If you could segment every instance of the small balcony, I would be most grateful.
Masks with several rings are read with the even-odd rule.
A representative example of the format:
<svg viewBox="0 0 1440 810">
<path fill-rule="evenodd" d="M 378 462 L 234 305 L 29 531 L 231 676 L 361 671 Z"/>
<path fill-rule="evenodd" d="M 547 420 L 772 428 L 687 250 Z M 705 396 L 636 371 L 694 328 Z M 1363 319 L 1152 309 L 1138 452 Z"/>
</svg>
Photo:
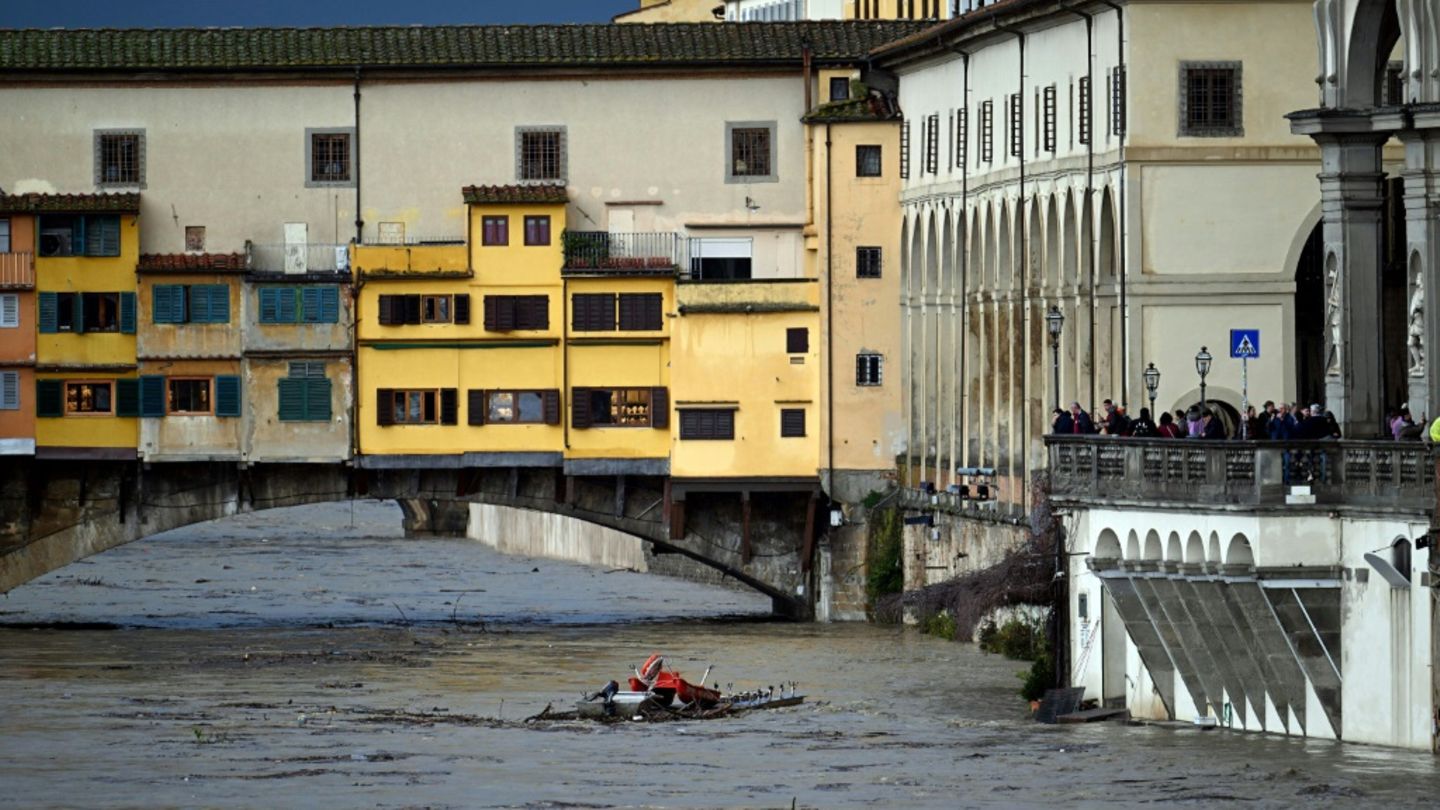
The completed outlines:
<svg viewBox="0 0 1440 810">
<path fill-rule="evenodd" d="M 291 275 L 348 273 L 350 269 L 349 260 L 349 246 L 345 244 L 313 243 L 283 244 L 262 244 L 247 242 L 245 252 L 248 271 L 259 273 L 281 273 Z"/>
<path fill-rule="evenodd" d="M 15 252 L 13 253 L 0 253 L 0 289 L 19 290 L 33 289 L 35 285 L 35 273 L 34 254 L 30 252 Z"/>
<path fill-rule="evenodd" d="M 461 238 L 396 243 L 369 243 L 353 246 L 352 263 L 355 272 L 371 278 L 380 277 L 436 276 L 453 277 L 469 276 L 469 254 L 465 241 Z"/>
<path fill-rule="evenodd" d="M 1428 445 L 1417 441 L 1301 441 L 1267 442 L 1138 439 L 1119 437 L 1059 437 L 1047 437 L 1052 499 L 1060 503 L 1096 507 L 1131 506 L 1135 507 L 1334 511 L 1348 509 L 1426 515 L 1436 500 L 1435 460 Z"/>
<path fill-rule="evenodd" d="M 563 234 L 564 272 L 568 275 L 602 275 L 673 276 L 685 260 L 685 239 L 677 233 L 656 232 L 648 233 L 628 233 L 597 231 L 567 231 Z"/>
</svg>

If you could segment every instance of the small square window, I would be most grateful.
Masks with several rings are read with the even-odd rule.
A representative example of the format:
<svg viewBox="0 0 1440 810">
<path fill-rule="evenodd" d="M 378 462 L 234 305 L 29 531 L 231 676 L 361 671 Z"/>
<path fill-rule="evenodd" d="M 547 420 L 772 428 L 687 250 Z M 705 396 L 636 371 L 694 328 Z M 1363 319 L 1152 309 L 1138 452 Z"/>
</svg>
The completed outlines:
<svg viewBox="0 0 1440 810">
<path fill-rule="evenodd" d="M 566 130 L 562 127 L 520 127 L 516 129 L 517 178 L 522 181 L 564 181 L 566 172 Z"/>
<path fill-rule="evenodd" d="M 809 352 L 808 328 L 802 327 L 797 328 L 789 328 L 786 332 L 786 351 L 790 354 L 803 354 Z"/>
<path fill-rule="evenodd" d="M 845 101 L 849 99 L 850 81 L 847 77 L 832 77 L 829 82 L 829 100 L 833 102 L 836 101 Z"/>
<path fill-rule="evenodd" d="M 883 356 L 876 354 L 858 354 L 856 358 L 856 386 L 878 386 L 882 384 L 883 378 Z"/>
<path fill-rule="evenodd" d="M 774 122 L 727 123 L 727 183 L 776 182 L 778 178 L 774 170 L 774 145 L 775 126 Z"/>
<path fill-rule="evenodd" d="M 882 177 L 882 151 L 880 145 L 856 145 L 856 177 Z"/>
<path fill-rule="evenodd" d="M 145 130 L 96 130 L 94 138 L 95 160 L 95 184 L 100 187 L 131 187 L 144 185 L 145 152 Z"/>
<path fill-rule="evenodd" d="M 185 229 L 185 248 L 187 252 L 202 252 L 205 250 L 206 230 L 205 226 L 187 226 Z"/>
<path fill-rule="evenodd" d="M 421 295 L 421 323 L 451 323 L 451 295 Z"/>
<path fill-rule="evenodd" d="M 881 278 L 881 247 L 875 247 L 863 246 L 856 249 L 856 274 L 858 278 Z"/>
<path fill-rule="evenodd" d="M 781 410 L 781 427 L 780 434 L 782 438 L 798 438 L 806 436 L 806 411 L 801 408 L 787 408 Z"/>
<path fill-rule="evenodd" d="M 551 242 L 551 217 L 546 215 L 524 217 L 525 237 L 525 246 L 549 246 Z"/>
<path fill-rule="evenodd" d="M 352 166 L 353 162 L 352 144 L 353 128 L 333 128 L 329 129 L 306 129 L 306 186 L 311 187 L 352 186 L 354 182 Z"/>
<path fill-rule="evenodd" d="M 483 216 L 482 221 L 482 246 L 508 246 L 508 226 L 509 216 L 499 216 Z"/>
</svg>

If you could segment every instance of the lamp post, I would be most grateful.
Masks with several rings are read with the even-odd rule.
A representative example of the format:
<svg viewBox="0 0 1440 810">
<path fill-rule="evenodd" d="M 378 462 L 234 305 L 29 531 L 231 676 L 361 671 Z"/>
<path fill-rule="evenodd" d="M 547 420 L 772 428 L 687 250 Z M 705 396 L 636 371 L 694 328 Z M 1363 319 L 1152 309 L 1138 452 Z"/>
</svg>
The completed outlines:
<svg viewBox="0 0 1440 810">
<path fill-rule="evenodd" d="M 1201 406 L 1202 413 L 1208 407 L 1208 403 L 1206 395 L 1206 378 L 1210 370 L 1213 357 L 1208 351 L 1208 347 L 1202 346 L 1201 350 L 1195 357 L 1195 366 L 1200 378 L 1200 384 Z"/>
<path fill-rule="evenodd" d="M 1155 402 L 1161 375 L 1152 362 L 1148 364 L 1143 373 L 1144 384 L 1147 391 L 1150 407 L 1151 418 L 1155 419 Z"/>
<path fill-rule="evenodd" d="M 1052 366 L 1054 389 L 1054 400 L 1056 409 L 1061 408 L 1060 401 L 1059 354 L 1060 338 L 1065 317 L 1058 307 L 1052 305 L 1045 317 L 1052 350 Z"/>
</svg>

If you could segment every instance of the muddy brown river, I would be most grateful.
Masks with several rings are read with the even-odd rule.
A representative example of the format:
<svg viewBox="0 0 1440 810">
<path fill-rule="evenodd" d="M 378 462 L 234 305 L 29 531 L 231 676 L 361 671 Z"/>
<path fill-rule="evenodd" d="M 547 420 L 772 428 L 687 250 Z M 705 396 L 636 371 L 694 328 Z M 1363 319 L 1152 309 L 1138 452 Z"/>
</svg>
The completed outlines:
<svg viewBox="0 0 1440 810">
<path fill-rule="evenodd" d="M 1242 804 L 1247 807 L 1434 807 L 1440 783 L 1436 759 L 1428 754 L 1192 728 L 1103 724 L 1049 728 L 1032 723 L 1016 692 L 1021 664 L 896 627 L 785 624 L 764 619 L 768 599 L 656 576 L 507 557 L 465 540 L 404 540 L 393 505 L 358 503 L 269 512 L 168 533 L 69 566 L 0 598 L 0 807 L 1020 807 Z M 621 675 L 654 650 L 693 677 L 713 663 L 712 680 L 740 688 L 797 681 L 810 700 L 803 706 L 702 722 L 526 725 L 522 719 Z"/>
</svg>

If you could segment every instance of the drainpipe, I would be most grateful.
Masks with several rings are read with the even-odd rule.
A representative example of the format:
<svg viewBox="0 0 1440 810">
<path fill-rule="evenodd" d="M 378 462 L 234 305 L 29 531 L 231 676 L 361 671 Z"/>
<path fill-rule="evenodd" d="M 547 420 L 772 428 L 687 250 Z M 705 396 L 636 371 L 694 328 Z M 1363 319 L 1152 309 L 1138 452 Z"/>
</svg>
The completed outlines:
<svg viewBox="0 0 1440 810">
<path fill-rule="evenodd" d="M 1093 15 L 1078 10 L 1062 3 L 1061 8 L 1085 19 L 1087 47 L 1086 72 L 1089 97 L 1086 101 L 1088 136 L 1086 146 L 1086 175 L 1085 199 L 1088 203 L 1093 197 L 1095 129 L 1094 124 L 1094 78 Z M 1093 227 L 1086 229 L 1087 248 L 1085 262 L 1089 280 L 1088 303 L 1091 315 L 1091 327 L 1089 333 L 1089 354 L 1092 364 L 1090 378 L 1091 395 L 1088 402 L 1093 406 L 1097 397 L 1096 383 L 1093 364 L 1096 350 L 1094 320 L 1095 281 L 1093 261 L 1094 247 Z"/>
<path fill-rule="evenodd" d="M 355 139 L 354 151 L 355 183 L 355 203 L 356 207 L 355 218 L 356 233 L 355 238 L 356 245 L 361 243 L 363 234 L 363 220 L 361 212 L 361 93 L 360 85 L 361 81 L 361 68 L 356 65 L 354 83 L 354 119 Z"/>
<path fill-rule="evenodd" d="M 1127 170 L 1125 160 L 1125 141 L 1128 127 L 1128 119 L 1118 132 L 1118 161 L 1120 169 L 1119 198 L 1119 228 L 1118 239 L 1119 261 L 1119 304 L 1122 318 L 1121 383 L 1120 391 L 1121 405 L 1128 408 L 1129 364 L 1130 333 L 1128 328 L 1129 316 L 1127 301 L 1127 213 L 1126 202 Z M 1125 86 L 1119 96 L 1127 120 L 1128 118 L 1128 77 L 1126 69 L 1124 46 L 1124 24 L 1123 9 L 1112 0 L 1103 0 L 1104 4 L 1113 9 L 1117 16 L 1117 59 L 1120 75 L 1125 77 Z"/>
<path fill-rule="evenodd" d="M 1012 34 L 1017 38 L 1019 52 L 1017 84 L 1018 118 L 1020 134 L 1019 165 L 1019 205 L 1017 210 L 1018 228 L 1022 250 L 1021 254 L 1020 297 L 1022 320 L 1022 333 L 1027 339 L 1030 334 L 1029 258 L 1028 254 L 1029 244 L 1027 230 L 1028 222 L 1025 193 L 1026 174 L 1024 141 L 1025 125 L 1025 36 L 1023 32 L 1004 26 L 996 25 L 997 30 Z M 1028 381 L 1029 357 L 1024 356 L 1020 365 L 1021 416 L 1020 421 L 1020 448 L 1023 471 L 1029 471 L 1029 409 L 1025 402 L 1025 393 Z M 1029 502 L 1028 486 L 1022 496 L 1022 505 Z"/>
<path fill-rule="evenodd" d="M 562 317 L 560 325 L 561 333 L 562 363 L 562 395 L 566 401 L 570 401 L 572 412 L 576 406 L 570 391 L 569 382 L 569 346 L 568 289 L 568 279 L 562 268 Z M 566 418 L 562 408 L 561 418 L 562 422 L 563 445 L 566 450 L 570 450 L 570 424 L 571 420 Z M 564 239 L 562 234 L 562 244 Z"/>
<path fill-rule="evenodd" d="M 826 164 L 825 168 L 826 234 L 826 288 L 827 300 L 826 307 L 827 327 L 826 331 L 827 353 L 827 445 L 828 483 L 832 500 L 836 490 L 835 474 L 834 409 L 834 337 L 835 327 L 834 312 L 833 235 L 832 180 L 833 156 L 831 134 L 832 124 L 826 123 L 825 131 Z"/>
</svg>

